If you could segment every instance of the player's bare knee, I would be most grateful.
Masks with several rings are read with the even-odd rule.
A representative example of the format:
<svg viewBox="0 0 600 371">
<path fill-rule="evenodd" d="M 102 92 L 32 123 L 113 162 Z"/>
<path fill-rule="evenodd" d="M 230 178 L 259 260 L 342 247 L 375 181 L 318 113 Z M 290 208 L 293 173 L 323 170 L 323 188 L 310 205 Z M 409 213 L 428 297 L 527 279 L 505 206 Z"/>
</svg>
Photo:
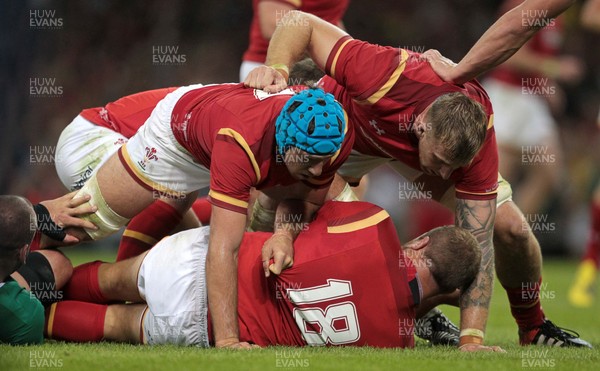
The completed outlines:
<svg viewBox="0 0 600 371">
<path fill-rule="evenodd" d="M 194 202 L 198 197 L 198 191 L 193 191 L 193 192 L 179 196 L 174 197 L 162 196 L 159 200 L 166 203 L 170 205 L 183 215 L 189 210 Z"/>
<path fill-rule="evenodd" d="M 100 289 L 102 293 L 107 299 L 112 300 L 138 302 L 142 300 L 137 287 L 137 274 L 143 260 L 147 253 L 146 252 L 138 256 L 134 257 L 115 263 L 107 263 L 100 265 L 98 273 L 98 280 L 100 285 Z"/>
<path fill-rule="evenodd" d="M 515 248 L 519 248 L 527 244 L 532 232 L 524 216 L 516 207 L 512 202 L 508 202 L 502 205 L 498 210 L 496 217 L 494 229 L 494 244 L 497 249 Z"/>
<path fill-rule="evenodd" d="M 40 250 L 36 252 L 43 255 L 48 261 L 52 269 L 57 289 L 63 287 L 70 279 L 72 275 L 73 271 L 73 267 L 71 261 L 61 252 L 57 250 Z"/>
</svg>

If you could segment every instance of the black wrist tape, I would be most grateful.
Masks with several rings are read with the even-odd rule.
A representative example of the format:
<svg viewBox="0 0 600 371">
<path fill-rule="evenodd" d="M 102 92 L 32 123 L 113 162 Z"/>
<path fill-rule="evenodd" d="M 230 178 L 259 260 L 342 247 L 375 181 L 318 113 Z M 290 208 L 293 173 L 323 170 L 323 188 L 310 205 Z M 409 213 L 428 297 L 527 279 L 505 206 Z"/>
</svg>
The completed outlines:
<svg viewBox="0 0 600 371">
<path fill-rule="evenodd" d="M 45 206 L 41 204 L 38 204 L 33 206 L 35 212 L 37 217 L 38 228 L 42 233 L 51 238 L 57 241 L 63 241 L 67 233 L 53 221 L 49 212 Z"/>
</svg>

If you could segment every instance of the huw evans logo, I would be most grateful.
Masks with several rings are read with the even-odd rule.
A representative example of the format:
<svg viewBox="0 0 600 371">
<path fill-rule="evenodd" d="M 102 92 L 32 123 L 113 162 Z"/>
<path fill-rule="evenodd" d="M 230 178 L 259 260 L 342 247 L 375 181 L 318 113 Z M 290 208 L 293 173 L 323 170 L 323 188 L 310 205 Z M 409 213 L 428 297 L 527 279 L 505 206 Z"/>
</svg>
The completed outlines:
<svg viewBox="0 0 600 371">
<path fill-rule="evenodd" d="M 179 53 L 179 46 L 173 45 L 156 45 L 152 47 L 152 61 L 153 65 L 182 65 L 186 63 L 187 59 L 186 54 Z"/>
<path fill-rule="evenodd" d="M 34 29 L 43 30 L 48 30 L 59 29 L 63 28 L 64 23 L 63 18 L 56 16 L 56 10 L 41 9 L 37 10 L 32 9 L 29 13 L 29 24 L 30 28 Z"/>
<path fill-rule="evenodd" d="M 56 78 L 35 77 L 29 79 L 29 93 L 31 97 L 61 97 L 63 94 L 63 87 L 57 84 Z"/>
</svg>

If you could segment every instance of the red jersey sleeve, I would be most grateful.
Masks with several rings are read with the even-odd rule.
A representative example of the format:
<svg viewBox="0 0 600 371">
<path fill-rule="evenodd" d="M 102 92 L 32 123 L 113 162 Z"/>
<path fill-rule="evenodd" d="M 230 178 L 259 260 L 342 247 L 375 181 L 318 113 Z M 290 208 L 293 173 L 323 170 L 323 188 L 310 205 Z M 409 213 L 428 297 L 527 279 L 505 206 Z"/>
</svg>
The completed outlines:
<svg viewBox="0 0 600 371">
<path fill-rule="evenodd" d="M 240 134 L 230 129 L 221 129 L 218 134 L 212 150 L 210 172 L 210 181 L 209 202 L 217 206 L 236 212 L 245 214 L 247 210 L 250 189 L 257 183 L 257 176 L 254 156 L 246 151 L 250 149 L 245 147 L 245 142 Z"/>
<path fill-rule="evenodd" d="M 353 39 L 349 36 L 344 36 L 336 43 L 328 58 L 325 70 L 327 74 L 336 80 L 338 84 L 344 87 L 348 94 L 359 102 L 363 101 L 373 103 L 386 94 L 400 77 L 410 54 L 404 49 L 382 46 Z"/>
<path fill-rule="evenodd" d="M 492 199 L 497 197 L 498 180 L 498 158 L 497 147 L 494 129 L 492 126 L 488 131 L 486 139 L 481 149 L 472 162 L 467 168 L 461 169 L 462 175 L 455 185 L 456 197 L 462 199 L 468 199 L 483 200 Z"/>
<path fill-rule="evenodd" d="M 497 196 L 498 180 L 498 151 L 493 123 L 494 119 L 492 103 L 481 85 L 475 80 L 465 83 L 466 95 L 480 103 L 483 107 L 487 115 L 488 123 L 486 138 L 481 148 L 469 166 L 461 169 L 462 176 L 455 181 L 456 198 L 467 199 L 492 199 Z"/>
</svg>

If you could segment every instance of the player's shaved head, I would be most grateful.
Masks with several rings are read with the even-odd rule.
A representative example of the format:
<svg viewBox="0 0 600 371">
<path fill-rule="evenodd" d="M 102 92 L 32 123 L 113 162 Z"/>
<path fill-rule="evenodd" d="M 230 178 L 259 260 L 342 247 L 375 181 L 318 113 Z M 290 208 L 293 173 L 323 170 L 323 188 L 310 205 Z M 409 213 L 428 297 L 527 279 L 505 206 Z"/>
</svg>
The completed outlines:
<svg viewBox="0 0 600 371">
<path fill-rule="evenodd" d="M 446 149 L 446 156 L 454 163 L 460 166 L 465 166 L 472 160 L 482 146 L 485 140 L 487 131 L 487 116 L 481 104 L 461 93 L 456 92 L 454 93 L 444 94 L 436 99 L 429 110 L 427 118 L 432 124 L 431 128 L 434 138 L 440 142 Z"/>
<path fill-rule="evenodd" d="M 441 292 L 451 292 L 458 288 L 463 290 L 471 284 L 479 271 L 481 258 L 481 253 L 479 244 L 473 235 L 465 229 L 454 226 L 444 226 L 433 229 L 425 235 L 430 236 L 430 242 L 424 250 L 424 257 L 429 263 L 429 269 L 432 275 L 439 287 Z"/>
<path fill-rule="evenodd" d="M 22 197 L 5 195 L 0 197 L 0 254 L 10 253 L 22 247 L 31 243 L 36 229 L 37 223 L 36 215 L 30 202 Z"/>
</svg>

